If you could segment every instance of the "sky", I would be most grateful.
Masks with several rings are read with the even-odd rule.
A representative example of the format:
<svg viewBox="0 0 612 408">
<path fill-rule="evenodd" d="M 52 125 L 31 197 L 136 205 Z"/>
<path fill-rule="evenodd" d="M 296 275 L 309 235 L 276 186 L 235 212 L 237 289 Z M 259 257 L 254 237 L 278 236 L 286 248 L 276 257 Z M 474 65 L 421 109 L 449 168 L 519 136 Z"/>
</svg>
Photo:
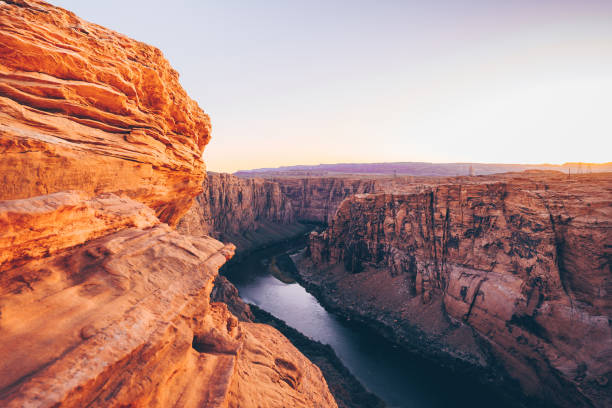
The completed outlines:
<svg viewBox="0 0 612 408">
<path fill-rule="evenodd" d="M 180 76 L 181 84 L 211 117 L 213 128 L 212 139 L 203 156 L 209 170 L 233 172 L 242 169 L 318 163 L 416 161 L 439 162 L 545 163 L 612 161 L 612 0 L 514 0 L 342 1 L 126 0 L 116 1 L 50 0 L 53 4 L 69 9 L 81 17 L 160 48 Z"/>
</svg>

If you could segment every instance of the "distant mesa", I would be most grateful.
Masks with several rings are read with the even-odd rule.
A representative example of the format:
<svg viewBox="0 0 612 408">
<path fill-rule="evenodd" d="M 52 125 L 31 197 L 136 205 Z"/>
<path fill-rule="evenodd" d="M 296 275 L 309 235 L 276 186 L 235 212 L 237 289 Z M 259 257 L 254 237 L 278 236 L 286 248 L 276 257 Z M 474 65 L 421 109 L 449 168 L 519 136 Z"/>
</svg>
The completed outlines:
<svg viewBox="0 0 612 408">
<path fill-rule="evenodd" d="M 233 174 L 239 177 L 276 177 L 289 176 L 312 177 L 348 175 L 376 175 L 444 177 L 482 175 L 533 170 L 560 171 L 565 173 L 578 174 L 597 172 L 612 172 L 612 162 L 602 163 L 590 163 L 570 162 L 559 165 L 551 164 L 514 164 L 492 163 L 440 163 L 418 162 L 390 162 L 388 163 L 347 163 L 285 166 L 274 168 L 264 168 L 248 170 L 240 170 Z"/>
</svg>

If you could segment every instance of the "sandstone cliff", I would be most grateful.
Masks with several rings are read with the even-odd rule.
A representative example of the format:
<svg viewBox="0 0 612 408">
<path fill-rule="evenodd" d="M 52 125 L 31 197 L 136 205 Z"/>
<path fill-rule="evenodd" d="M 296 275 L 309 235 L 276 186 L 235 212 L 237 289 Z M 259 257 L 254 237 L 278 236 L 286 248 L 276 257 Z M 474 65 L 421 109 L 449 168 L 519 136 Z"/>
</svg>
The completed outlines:
<svg viewBox="0 0 612 408">
<path fill-rule="evenodd" d="M 563 406 L 611 406 L 612 331 L 610 327 L 612 282 L 611 267 L 612 229 L 612 174 L 584 175 L 569 179 L 560 173 L 537 173 L 492 177 L 483 182 L 437 185 L 417 193 L 356 195 L 344 201 L 326 232 L 310 235 L 309 258 L 301 260 L 302 277 L 328 304 L 347 316 L 363 320 L 409 348 L 446 364 L 487 375 L 490 382 L 507 384 L 517 383 L 526 395 Z"/>
<path fill-rule="evenodd" d="M 151 207 L 163 222 L 174 224 L 190 206 L 192 198 L 200 192 L 204 174 L 204 165 L 200 157 L 210 137 L 210 120 L 179 85 L 178 74 L 168 63 L 158 49 L 81 19 L 71 13 L 42 2 L 16 0 L 1 3 L 0 12 L 0 153 L 2 157 L 2 182 L 0 186 L 0 199 L 24 198 L 66 190 L 78 190 L 90 193 L 110 192 L 124 194 Z"/>
<path fill-rule="evenodd" d="M 310 228 L 295 221 L 295 215 L 291 202 L 281 190 L 279 183 L 261 179 L 242 179 L 229 174 L 209 172 L 203 186 L 203 192 L 197 196 L 195 202 L 178 224 L 178 231 L 196 236 L 209 235 L 225 242 L 235 243 L 238 252 L 245 252 L 306 233 Z"/>
<path fill-rule="evenodd" d="M 356 194 L 389 191 L 410 191 L 421 188 L 425 182 L 440 183 L 439 179 L 410 177 L 373 179 L 327 178 L 277 178 L 273 179 L 243 178 L 223 173 L 208 172 L 203 184 L 203 191 L 180 221 L 177 228 L 180 232 L 197 236 L 210 235 L 221 240 L 235 243 L 239 251 L 252 249 L 258 245 L 264 245 L 303 233 L 308 228 L 301 228 L 297 221 L 308 223 L 320 223 L 325 224 L 332 219 L 340 203 L 346 198 Z"/>
<path fill-rule="evenodd" d="M 375 180 L 362 179 L 334 178 L 280 178 L 272 180 L 278 183 L 283 194 L 287 196 L 291 202 L 296 218 L 301 221 L 324 223 L 327 224 L 334 215 L 340 203 L 346 198 L 355 194 L 366 193 L 372 193 L 376 191 L 382 191 Z"/>
<path fill-rule="evenodd" d="M 179 234 L 157 220 L 152 210 L 137 202 L 109 195 L 78 203 L 89 211 L 90 228 L 79 224 L 79 238 L 62 242 L 63 232 L 54 232 L 54 254 L 37 257 L 30 254 L 28 263 L 15 267 L 7 262 L 1 274 L 0 306 L 2 313 L 0 337 L 3 352 L 0 362 L 0 405 L 8 407 L 37 406 L 131 406 L 154 407 L 181 406 L 190 407 L 299 406 L 335 406 L 319 369 L 302 356 L 280 333 L 268 326 L 238 322 L 223 303 L 210 303 L 209 299 L 218 268 L 233 254 L 233 247 L 209 238 L 190 237 Z M 2 202 L 0 208 L 2 219 L 18 226 L 21 219 L 48 218 L 52 213 L 58 221 L 78 219 L 70 210 L 76 196 L 58 193 L 53 196 Z M 88 239 L 117 229 L 123 229 L 96 239 Z M 40 235 L 47 238 L 49 232 L 43 228 Z"/>
<path fill-rule="evenodd" d="M 336 406 L 319 369 L 304 357 L 284 336 L 270 326 L 238 321 L 225 304 L 209 301 L 218 269 L 234 254 L 234 246 L 208 237 L 183 236 L 172 229 L 200 191 L 205 171 L 201 156 L 211 131 L 208 118 L 178 84 L 178 74 L 170 67 L 159 50 L 82 20 L 69 12 L 40 1 L 15 0 L 0 2 L 0 227 L 0 406 L 7 407 L 120 407 L 229 407 Z"/>
</svg>

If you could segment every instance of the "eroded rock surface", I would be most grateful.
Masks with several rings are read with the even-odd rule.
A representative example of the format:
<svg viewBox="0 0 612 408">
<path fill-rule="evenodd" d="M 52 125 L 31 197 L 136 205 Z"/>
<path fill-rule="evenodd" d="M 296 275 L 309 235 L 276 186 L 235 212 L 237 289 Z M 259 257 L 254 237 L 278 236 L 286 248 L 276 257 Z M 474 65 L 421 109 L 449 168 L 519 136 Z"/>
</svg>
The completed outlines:
<svg viewBox="0 0 612 408">
<path fill-rule="evenodd" d="M 296 350 L 279 332 L 267 326 L 239 322 L 224 303 L 210 303 L 209 299 L 218 268 L 233 255 L 234 245 L 225 245 L 209 237 L 196 237 L 181 235 L 156 219 L 149 208 L 132 200 L 106 196 L 97 219 L 115 218 L 117 206 L 123 206 L 125 218 L 136 220 L 140 224 L 94 239 L 90 238 L 108 231 L 108 224 L 93 222 L 82 228 L 81 240 L 71 239 L 66 245 L 68 250 L 58 250 L 53 254 L 29 254 L 27 264 L 4 270 L 0 278 L 0 342 L 3 352 L 0 361 L 0 405 L 8 407 L 37 406 L 133 406 L 152 407 L 183 406 L 187 407 L 278 406 L 336 406 L 319 370 Z M 23 217 L 23 213 L 9 213 L 11 225 Z M 67 212 L 65 206 L 56 205 L 56 214 Z M 47 211 L 39 214 L 44 219 L 50 215 Z M 97 200 L 86 200 L 84 206 Z"/>
<path fill-rule="evenodd" d="M 267 221 L 282 224 L 288 224 L 294 222 L 294 214 L 291 204 L 281 192 L 280 187 L 277 183 L 261 179 L 242 179 L 226 173 L 219 173 L 209 172 L 203 186 L 203 193 L 198 196 L 191 209 L 179 226 L 179 230 L 183 229 L 187 233 L 203 233 L 215 236 L 234 235 L 258 229 L 259 223 Z"/>
<path fill-rule="evenodd" d="M 232 314 L 237 317 L 240 321 L 253 322 L 255 319 L 250 307 L 239 295 L 238 289 L 224 276 L 218 275 L 215 280 L 213 289 L 211 293 L 211 301 L 225 303 Z"/>
<path fill-rule="evenodd" d="M 0 223 L 2 230 L 0 237 L 0 271 L 9 268 L 12 264 L 50 255 L 60 250 L 72 247 L 119 230 L 131 227 L 150 227 L 160 224 L 153 210 L 132 200 L 118 197 L 110 193 L 90 198 L 84 192 L 68 191 L 25 199 L 0 201 Z"/>
<path fill-rule="evenodd" d="M 344 201 L 326 232 L 310 235 L 309 256 L 300 261 L 303 279 L 331 306 L 348 316 L 363 320 L 408 348 L 448 364 L 488 376 L 487 380 L 495 383 L 518 384 L 522 393 L 540 400 L 564 406 L 611 406 L 612 331 L 610 326 L 612 282 L 611 266 L 612 230 L 612 174 L 578 175 L 570 179 L 559 173 L 536 172 L 519 175 L 507 175 L 464 183 L 432 186 L 421 192 L 402 194 L 370 194 L 356 195 Z"/>
<path fill-rule="evenodd" d="M 109 192 L 126 195 L 151 207 L 162 221 L 173 225 L 190 206 L 193 197 L 199 193 L 204 176 L 204 165 L 201 158 L 204 147 L 210 139 L 210 120 L 180 86 L 177 73 L 169 64 L 158 49 L 79 18 L 70 12 L 36 0 L 3 2 L 0 6 L 0 168 L 2 176 L 0 186 L 0 200 L 24 198 L 67 190 L 78 190 L 91 193 Z"/>
<path fill-rule="evenodd" d="M 366 193 L 372 193 L 380 190 L 375 180 L 362 179 L 336 178 L 331 177 L 329 178 L 284 178 L 272 179 L 279 184 L 282 192 L 288 197 L 294 210 L 296 219 L 303 221 L 323 223 L 327 224 L 333 217 L 340 203 L 346 198 L 355 194 Z"/>
<path fill-rule="evenodd" d="M 180 232 L 197 236 L 210 235 L 222 241 L 235 243 L 239 254 L 245 254 L 255 249 L 305 234 L 309 231 L 309 227 L 295 221 L 295 214 L 290 200 L 281 190 L 279 183 L 261 179 L 242 179 L 229 174 L 209 172 L 203 186 L 203 193 L 197 196 L 191 208 L 180 221 L 177 228 Z"/>
<path fill-rule="evenodd" d="M 200 191 L 205 169 L 200 156 L 209 138 L 210 120 L 178 84 L 178 74 L 171 68 L 159 50 L 83 20 L 69 12 L 36 0 L 0 1 L 0 209 L 0 407 L 227 407 L 336 406 L 319 369 L 294 348 L 285 337 L 269 326 L 238 321 L 225 304 L 209 301 L 219 267 L 232 257 L 235 247 L 206 236 L 182 235 L 172 229 Z"/>
</svg>

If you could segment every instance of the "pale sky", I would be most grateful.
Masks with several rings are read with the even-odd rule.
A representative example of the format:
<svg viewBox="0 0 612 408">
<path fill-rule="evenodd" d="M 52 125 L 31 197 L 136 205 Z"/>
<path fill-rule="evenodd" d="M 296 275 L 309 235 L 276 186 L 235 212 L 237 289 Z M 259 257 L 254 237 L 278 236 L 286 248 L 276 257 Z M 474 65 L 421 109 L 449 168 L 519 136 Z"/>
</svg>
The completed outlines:
<svg viewBox="0 0 612 408">
<path fill-rule="evenodd" d="M 568 161 L 599 162 L 612 161 L 612 0 L 562 0 L 294 1 L 278 1 L 58 0 L 51 3 L 76 12 L 79 16 L 160 48 L 181 77 L 181 84 L 212 118 L 213 137 L 203 156 L 210 171 L 226 171 L 286 165 L 349 162 L 429 161 L 439 162 L 563 163 Z"/>
</svg>

